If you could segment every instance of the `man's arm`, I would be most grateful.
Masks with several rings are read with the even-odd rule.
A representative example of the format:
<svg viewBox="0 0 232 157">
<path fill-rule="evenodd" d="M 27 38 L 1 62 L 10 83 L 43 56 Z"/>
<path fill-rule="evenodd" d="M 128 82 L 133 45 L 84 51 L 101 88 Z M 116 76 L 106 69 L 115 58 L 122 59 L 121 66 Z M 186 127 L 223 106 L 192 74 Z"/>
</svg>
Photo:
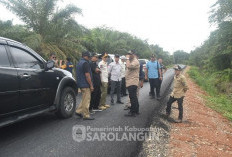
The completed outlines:
<svg viewBox="0 0 232 157">
<path fill-rule="evenodd" d="M 139 63 L 139 62 L 127 60 L 126 64 L 128 69 L 136 69 L 140 66 Z"/>
<path fill-rule="evenodd" d="M 112 68 L 112 63 L 110 63 L 108 69 L 108 74 L 111 74 Z"/>
<path fill-rule="evenodd" d="M 159 79 L 162 80 L 162 73 L 160 67 L 159 70 Z"/>
<path fill-rule="evenodd" d="M 182 84 L 184 88 L 183 89 L 185 93 L 188 89 L 189 89 L 186 82 L 186 79 L 183 75 L 182 80 Z"/>
<path fill-rule="evenodd" d="M 83 72 L 84 70 L 85 76 L 87 81 L 90 86 L 91 93 L 93 90 L 94 90 L 91 78 L 90 71 L 89 71 L 90 69 L 90 65 L 88 63 L 84 63 L 83 68 Z"/>
<path fill-rule="evenodd" d="M 93 92 L 94 89 L 92 83 L 90 73 L 85 73 L 85 76 L 88 83 L 89 83 L 91 92 Z"/>
<path fill-rule="evenodd" d="M 149 66 L 148 68 L 148 63 L 146 64 L 145 75 L 145 80 L 149 79 L 148 78 L 148 70 Z"/>
<path fill-rule="evenodd" d="M 159 65 L 158 69 L 159 75 L 159 79 L 162 80 L 162 73 L 160 64 L 158 62 L 158 67 Z"/>
</svg>

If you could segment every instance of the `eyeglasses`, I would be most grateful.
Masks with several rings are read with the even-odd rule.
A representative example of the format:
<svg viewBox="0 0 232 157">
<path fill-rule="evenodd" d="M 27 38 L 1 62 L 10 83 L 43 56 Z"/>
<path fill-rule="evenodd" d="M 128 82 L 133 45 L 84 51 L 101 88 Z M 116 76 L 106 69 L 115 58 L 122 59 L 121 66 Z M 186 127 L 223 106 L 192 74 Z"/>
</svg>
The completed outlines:
<svg viewBox="0 0 232 157">
<path fill-rule="evenodd" d="M 53 59 L 56 59 L 56 57 L 53 57 Z"/>
</svg>

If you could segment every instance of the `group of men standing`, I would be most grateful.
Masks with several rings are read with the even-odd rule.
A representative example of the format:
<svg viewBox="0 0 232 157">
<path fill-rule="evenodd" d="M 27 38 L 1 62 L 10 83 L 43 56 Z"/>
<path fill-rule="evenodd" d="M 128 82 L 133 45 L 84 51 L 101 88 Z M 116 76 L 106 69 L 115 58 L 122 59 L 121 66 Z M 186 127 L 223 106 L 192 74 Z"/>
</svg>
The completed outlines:
<svg viewBox="0 0 232 157">
<path fill-rule="evenodd" d="M 114 98 L 115 88 L 117 95 L 117 104 L 124 104 L 121 100 L 121 96 L 126 96 L 126 87 L 129 93 L 130 111 L 126 116 L 134 116 L 139 113 L 139 104 L 137 95 L 137 91 L 140 81 L 141 70 L 141 66 L 138 60 L 138 55 L 132 50 L 128 52 L 126 57 L 124 56 L 121 57 L 121 62 L 119 62 L 120 57 L 116 54 L 114 57 L 114 61 L 108 65 L 107 59 L 109 57 L 107 53 L 105 53 L 100 56 L 102 60 L 97 65 L 98 57 L 99 57 L 96 53 L 92 54 L 89 52 L 83 52 L 82 57 L 78 63 L 76 71 L 77 77 L 77 84 L 81 91 L 82 95 L 82 99 L 76 111 L 76 115 L 80 116 L 85 120 L 93 120 L 95 119 L 89 115 L 95 112 L 104 110 L 110 107 L 110 105 L 106 104 L 106 99 L 108 86 L 108 82 L 110 79 L 111 92 L 110 90 L 111 100 L 111 105 L 115 104 Z"/>
<path fill-rule="evenodd" d="M 95 112 L 104 110 L 110 107 L 110 105 L 106 104 L 106 100 L 109 82 L 110 79 L 111 92 L 110 90 L 111 101 L 111 105 L 115 105 L 114 97 L 114 93 L 117 92 L 117 104 L 124 104 L 121 100 L 121 96 L 126 96 L 126 89 L 128 89 L 129 97 L 124 109 L 125 110 L 131 110 L 124 116 L 129 116 L 134 117 L 139 114 L 139 104 L 138 99 L 139 93 L 139 89 L 143 87 L 144 79 L 149 80 L 150 86 L 150 90 L 149 94 L 153 100 L 155 97 L 160 100 L 160 89 L 162 82 L 163 78 L 163 74 L 167 69 L 162 63 L 162 59 L 156 60 L 156 56 L 152 54 L 150 61 L 146 62 L 145 74 L 143 71 L 143 64 L 140 64 L 138 60 L 139 56 L 133 49 L 127 53 L 126 57 L 124 56 L 121 57 L 121 62 L 119 62 L 120 56 L 116 54 L 114 57 L 114 62 L 111 62 L 108 66 L 107 58 L 108 60 L 109 56 L 106 52 L 100 56 L 95 53 L 91 53 L 87 51 L 82 53 L 82 57 L 78 63 L 76 72 L 77 76 L 77 84 L 81 91 L 82 95 L 82 99 L 76 111 L 76 115 L 80 116 L 85 120 L 93 120 L 95 119 L 89 115 Z M 178 106 L 179 112 L 178 121 L 182 123 L 183 115 L 183 101 L 185 94 L 188 89 L 185 78 L 185 77 L 179 73 L 183 69 L 179 66 L 174 67 L 175 71 L 174 82 L 174 88 L 167 104 L 166 113 L 167 116 L 170 116 L 172 103 L 176 101 L 178 102 Z M 73 65 L 70 58 L 67 58 L 67 61 L 60 68 L 64 69 L 72 73 Z M 56 56 L 53 52 L 50 56 L 50 60 L 55 63 L 55 67 L 59 67 L 56 61 Z M 102 60 L 98 64 L 99 56 Z M 156 92 L 153 90 L 156 89 Z"/>
</svg>

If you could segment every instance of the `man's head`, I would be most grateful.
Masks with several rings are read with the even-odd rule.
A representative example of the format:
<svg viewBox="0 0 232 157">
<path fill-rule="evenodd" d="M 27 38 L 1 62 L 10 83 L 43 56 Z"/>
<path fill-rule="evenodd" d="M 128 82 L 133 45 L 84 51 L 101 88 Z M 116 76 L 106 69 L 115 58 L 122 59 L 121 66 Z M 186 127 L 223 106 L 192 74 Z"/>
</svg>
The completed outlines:
<svg viewBox="0 0 232 157">
<path fill-rule="evenodd" d="M 114 58 L 116 63 L 118 63 L 120 56 L 117 54 L 115 54 Z"/>
<path fill-rule="evenodd" d="M 93 53 L 92 56 L 91 61 L 96 62 L 98 61 L 98 55 L 95 53 Z"/>
<path fill-rule="evenodd" d="M 83 52 L 82 53 L 82 58 L 87 59 L 85 60 L 90 60 L 91 55 L 90 52 L 86 51 L 85 51 Z"/>
<path fill-rule="evenodd" d="M 103 53 L 102 55 L 102 59 L 105 63 L 107 61 L 108 55 L 107 53 Z"/>
<path fill-rule="evenodd" d="M 129 59 L 132 60 L 134 59 L 135 55 L 135 50 L 130 50 L 127 54 L 129 55 Z"/>
<path fill-rule="evenodd" d="M 155 54 L 152 54 L 151 57 L 151 61 L 155 61 L 156 59 L 156 58 Z"/>
<path fill-rule="evenodd" d="M 175 75 L 179 75 L 181 73 L 182 69 L 179 65 L 177 65 L 173 68 L 175 71 Z"/>
<path fill-rule="evenodd" d="M 158 61 L 161 65 L 162 63 L 162 59 L 160 58 L 159 57 Z"/>
<path fill-rule="evenodd" d="M 68 56 L 66 60 L 69 62 L 71 62 L 71 58 L 69 57 Z"/>
<path fill-rule="evenodd" d="M 127 58 L 125 56 L 121 56 L 121 61 L 124 62 L 125 62 Z"/>
<path fill-rule="evenodd" d="M 50 60 L 56 60 L 56 55 L 53 51 L 50 55 Z"/>
</svg>

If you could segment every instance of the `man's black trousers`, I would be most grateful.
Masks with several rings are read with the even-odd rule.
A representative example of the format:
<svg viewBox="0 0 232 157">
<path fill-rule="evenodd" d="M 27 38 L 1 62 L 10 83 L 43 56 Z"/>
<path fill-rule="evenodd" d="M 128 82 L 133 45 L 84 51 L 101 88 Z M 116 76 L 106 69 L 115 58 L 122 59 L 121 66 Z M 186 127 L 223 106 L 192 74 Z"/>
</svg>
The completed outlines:
<svg viewBox="0 0 232 157">
<path fill-rule="evenodd" d="M 181 119 L 182 121 L 183 115 L 183 101 L 184 97 L 179 98 L 175 98 L 171 96 L 170 96 L 169 100 L 167 104 L 166 112 L 169 116 L 171 112 L 171 108 L 172 102 L 173 104 L 176 100 L 178 103 L 179 116 L 178 119 Z"/>
<path fill-rule="evenodd" d="M 125 78 L 126 77 L 122 78 L 121 87 L 121 95 L 126 95 L 126 83 Z"/>
<path fill-rule="evenodd" d="M 137 94 L 137 89 L 138 87 L 134 85 L 128 87 L 129 96 L 131 104 L 131 107 L 130 112 L 133 113 L 139 113 L 139 104 Z"/>
<path fill-rule="evenodd" d="M 156 95 L 159 96 L 160 92 L 159 83 L 160 85 L 159 80 L 159 78 L 149 78 L 150 88 L 150 92 L 152 96 L 155 96 L 154 89 L 156 89 Z"/>
<path fill-rule="evenodd" d="M 90 105 L 89 109 L 98 109 L 101 97 L 101 90 L 100 85 L 96 85 L 98 86 L 94 86 L 94 90 L 91 94 L 91 98 Z"/>
<path fill-rule="evenodd" d="M 160 96 L 160 92 L 162 81 L 163 80 L 158 79 L 158 86 L 156 90 L 158 94 L 156 95 L 159 96 Z"/>
</svg>

